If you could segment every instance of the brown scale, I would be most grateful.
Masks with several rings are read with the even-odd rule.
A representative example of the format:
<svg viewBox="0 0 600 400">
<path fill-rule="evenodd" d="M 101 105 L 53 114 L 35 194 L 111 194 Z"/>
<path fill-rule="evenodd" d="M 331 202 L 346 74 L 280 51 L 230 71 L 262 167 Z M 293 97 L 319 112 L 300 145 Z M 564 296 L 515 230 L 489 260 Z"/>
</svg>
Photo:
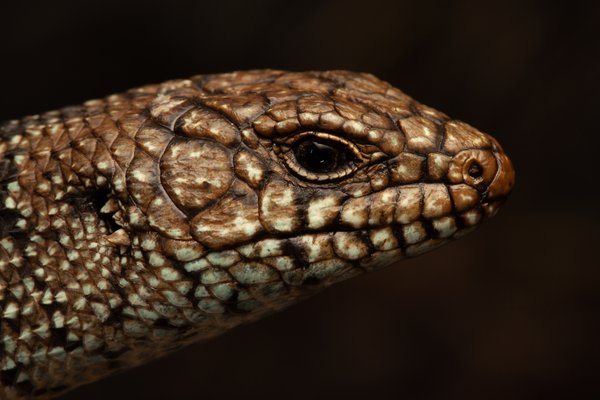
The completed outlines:
<svg viewBox="0 0 600 400">
<path fill-rule="evenodd" d="M 417 255 L 463 235 L 494 214 L 513 186 L 514 176 L 510 161 L 493 138 L 417 102 L 371 75 L 341 71 L 295 73 L 260 70 L 196 77 L 143 87 L 66 109 L 0 124 L 0 391 L 0 399 L 51 397 L 122 368 L 129 368 L 197 340 L 214 336 L 239 324 L 280 309 L 335 282 Z"/>
</svg>

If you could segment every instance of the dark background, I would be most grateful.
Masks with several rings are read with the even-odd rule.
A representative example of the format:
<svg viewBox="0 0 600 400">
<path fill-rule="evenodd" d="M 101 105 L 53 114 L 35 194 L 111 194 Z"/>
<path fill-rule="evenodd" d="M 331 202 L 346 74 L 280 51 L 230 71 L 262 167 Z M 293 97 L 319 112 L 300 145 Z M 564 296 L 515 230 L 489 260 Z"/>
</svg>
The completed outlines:
<svg viewBox="0 0 600 400">
<path fill-rule="evenodd" d="M 260 322 L 243 327 L 150 364 L 76 390 L 64 399 L 368 399 L 524 399 L 589 398 L 600 395 L 600 293 L 598 167 L 600 10 L 600 3 L 553 5 L 549 2 L 495 1 L 324 1 L 318 2 L 250 1 L 191 1 L 137 2 L 99 1 L 22 3 L 0 5 L 0 119 L 16 118 L 120 91 L 132 86 L 202 73 L 266 67 L 296 70 L 338 68 L 373 72 L 421 101 L 494 135 L 513 159 L 517 172 L 517 189 L 498 217 L 469 236 L 430 254 L 336 286 L 306 302 Z"/>
</svg>

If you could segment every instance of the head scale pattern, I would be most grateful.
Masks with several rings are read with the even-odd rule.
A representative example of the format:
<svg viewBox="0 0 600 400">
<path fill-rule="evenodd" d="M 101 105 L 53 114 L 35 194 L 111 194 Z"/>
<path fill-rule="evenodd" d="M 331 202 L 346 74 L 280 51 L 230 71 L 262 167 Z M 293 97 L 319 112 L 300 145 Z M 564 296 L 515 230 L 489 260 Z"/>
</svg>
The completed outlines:
<svg viewBox="0 0 600 400">
<path fill-rule="evenodd" d="M 142 238 L 156 237 L 166 244 L 176 240 L 182 250 L 171 258 L 173 262 L 186 262 L 193 256 L 203 257 L 237 253 L 240 259 L 286 264 L 285 268 L 274 268 L 285 284 L 335 280 L 429 250 L 465 233 L 484 219 L 494 215 L 514 183 L 510 162 L 494 139 L 461 122 L 416 102 L 398 90 L 370 75 L 340 71 L 320 73 L 287 73 L 276 70 L 195 77 L 163 90 L 150 107 L 151 119 L 136 136 L 139 145 L 128 168 L 125 188 L 154 232 L 141 233 Z M 306 141 L 337 142 L 357 157 L 352 164 L 338 171 L 315 173 L 301 166 L 293 150 L 295 143 Z"/>
</svg>

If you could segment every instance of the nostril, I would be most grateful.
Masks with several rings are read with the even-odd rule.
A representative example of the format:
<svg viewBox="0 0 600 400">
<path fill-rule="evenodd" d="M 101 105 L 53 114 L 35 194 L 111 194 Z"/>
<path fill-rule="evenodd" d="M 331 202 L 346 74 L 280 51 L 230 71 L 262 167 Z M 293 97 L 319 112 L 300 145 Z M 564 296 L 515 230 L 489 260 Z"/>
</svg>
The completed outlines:
<svg viewBox="0 0 600 400">
<path fill-rule="evenodd" d="M 474 179 L 478 179 L 482 178 L 483 174 L 483 168 L 479 163 L 475 162 L 474 162 L 469 166 L 468 171 L 469 176 L 473 178 Z"/>
<path fill-rule="evenodd" d="M 488 150 L 474 149 L 466 149 L 454 156 L 448 170 L 448 180 L 453 183 L 463 183 L 475 188 L 481 192 L 485 191 L 494 178 L 498 168 L 498 164 L 495 155 Z"/>
<path fill-rule="evenodd" d="M 485 193 L 490 182 L 492 177 L 486 175 L 489 175 L 489 172 L 479 160 L 475 159 L 472 159 L 465 163 L 463 171 L 465 183 L 469 184 L 481 193 Z"/>
</svg>

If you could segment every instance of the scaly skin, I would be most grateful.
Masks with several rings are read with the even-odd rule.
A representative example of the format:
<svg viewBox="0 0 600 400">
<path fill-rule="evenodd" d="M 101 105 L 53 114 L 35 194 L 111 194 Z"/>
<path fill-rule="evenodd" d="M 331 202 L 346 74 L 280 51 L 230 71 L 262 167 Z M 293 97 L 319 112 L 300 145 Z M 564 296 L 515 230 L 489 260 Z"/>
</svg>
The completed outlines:
<svg viewBox="0 0 600 400">
<path fill-rule="evenodd" d="M 117 370 L 132 367 L 199 339 L 204 339 L 284 307 L 330 284 L 432 249 L 467 232 L 494 213 L 513 186 L 514 176 L 510 161 L 493 138 L 421 104 L 371 75 L 341 71 L 296 73 L 264 70 L 202 76 L 139 88 L 103 99 L 0 125 L 0 399 L 52 396 Z M 306 168 L 313 142 L 334 144 L 336 157 L 347 157 L 332 169 Z"/>
</svg>

